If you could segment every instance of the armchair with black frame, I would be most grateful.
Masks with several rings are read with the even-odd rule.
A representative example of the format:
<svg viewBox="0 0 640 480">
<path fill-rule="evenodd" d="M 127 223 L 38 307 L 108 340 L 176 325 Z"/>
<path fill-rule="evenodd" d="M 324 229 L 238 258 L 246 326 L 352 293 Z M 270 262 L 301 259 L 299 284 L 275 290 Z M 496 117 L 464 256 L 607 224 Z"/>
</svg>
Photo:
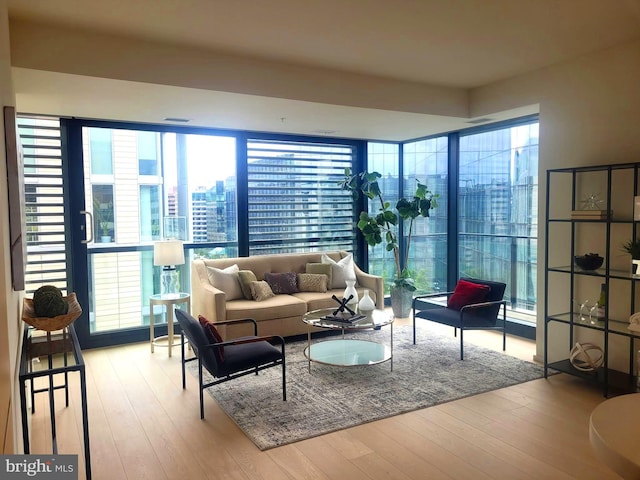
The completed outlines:
<svg viewBox="0 0 640 480">
<path fill-rule="evenodd" d="M 457 336 L 457 330 L 460 329 L 460 359 L 464 361 L 463 330 L 479 330 L 483 329 L 502 330 L 503 336 L 503 351 L 506 350 L 506 302 L 503 298 L 506 287 L 506 283 L 469 278 L 459 279 L 455 291 L 429 294 L 416 296 L 413 300 L 413 343 L 416 344 L 416 319 L 420 318 L 454 327 L 454 335 Z M 446 303 L 434 301 L 439 297 L 448 299 Z M 502 312 L 501 318 L 499 318 L 500 309 Z"/>
<path fill-rule="evenodd" d="M 180 309 L 175 309 L 175 315 L 181 327 L 182 386 L 186 389 L 185 366 L 187 362 L 198 361 L 198 370 L 200 413 L 201 419 L 204 419 L 204 389 L 236 378 L 254 373 L 257 375 L 259 371 L 280 365 L 282 366 L 282 400 L 286 402 L 285 343 L 282 336 L 257 336 L 257 322 L 252 319 L 241 319 L 217 322 L 216 325 L 246 323 L 253 323 L 254 329 L 254 335 L 221 341 L 213 342 L 208 337 L 202 324 L 191 315 Z M 190 358 L 185 358 L 185 335 L 195 355 Z M 203 375 L 203 367 L 217 380 L 204 384 Z M 271 342 L 278 344 L 279 348 L 275 346 Z"/>
</svg>

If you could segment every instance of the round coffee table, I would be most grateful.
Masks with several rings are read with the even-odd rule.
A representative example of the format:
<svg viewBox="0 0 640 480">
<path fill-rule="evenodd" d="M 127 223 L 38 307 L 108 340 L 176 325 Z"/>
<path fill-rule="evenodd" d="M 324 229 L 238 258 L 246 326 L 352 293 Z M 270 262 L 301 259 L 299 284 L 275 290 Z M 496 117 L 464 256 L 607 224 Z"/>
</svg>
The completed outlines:
<svg viewBox="0 0 640 480">
<path fill-rule="evenodd" d="M 640 453 L 637 446 L 637 437 L 640 430 L 640 393 L 632 393 L 607 399 L 596 407 L 590 416 L 589 435 L 592 448 L 601 460 L 624 479 L 640 479 Z"/>
<path fill-rule="evenodd" d="M 308 360 L 308 369 L 311 373 L 311 362 L 335 366 L 347 367 L 373 365 L 389 361 L 393 372 L 393 328 L 394 316 L 382 310 L 375 310 L 363 313 L 364 317 L 351 323 L 328 318 L 334 312 L 336 308 L 327 308 L 308 312 L 303 316 L 303 320 L 308 326 L 308 344 L 304 351 L 304 355 Z M 345 332 L 350 331 L 378 329 L 390 325 L 390 341 L 388 345 L 375 341 L 345 338 Z M 318 327 L 329 330 L 341 330 L 340 338 L 315 342 L 311 341 L 311 327 Z"/>
</svg>

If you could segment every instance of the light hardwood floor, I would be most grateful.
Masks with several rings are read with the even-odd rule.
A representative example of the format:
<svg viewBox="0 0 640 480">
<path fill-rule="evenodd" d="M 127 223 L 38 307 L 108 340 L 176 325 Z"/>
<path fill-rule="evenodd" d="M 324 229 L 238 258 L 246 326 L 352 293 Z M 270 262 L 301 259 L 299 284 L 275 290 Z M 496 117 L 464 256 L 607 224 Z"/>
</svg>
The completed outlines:
<svg viewBox="0 0 640 480">
<path fill-rule="evenodd" d="M 602 480 L 619 478 L 593 456 L 588 439 L 588 421 L 591 410 L 604 400 L 601 391 L 578 379 L 565 375 L 557 375 L 378 421 L 262 452 L 244 435 L 210 397 L 205 394 L 206 421 L 199 420 L 197 383 L 189 376 L 186 391 L 181 388 L 179 352 L 171 358 L 160 347 L 152 355 L 147 343 L 112 348 L 86 351 L 89 422 L 93 478 L 97 480 L 141 479 L 337 479 L 360 480 L 457 479 Z M 59 452 L 80 454 L 80 478 L 84 478 L 81 415 L 76 375 L 72 375 L 71 406 L 65 409 L 61 390 L 56 393 Z M 51 445 L 46 394 L 36 397 L 36 414 L 32 416 L 32 453 L 50 453 Z M 507 341 L 507 353 L 530 361 L 535 351 L 534 343 L 510 337 Z M 465 340 L 500 350 L 501 336 L 488 332 L 466 332 Z"/>
</svg>

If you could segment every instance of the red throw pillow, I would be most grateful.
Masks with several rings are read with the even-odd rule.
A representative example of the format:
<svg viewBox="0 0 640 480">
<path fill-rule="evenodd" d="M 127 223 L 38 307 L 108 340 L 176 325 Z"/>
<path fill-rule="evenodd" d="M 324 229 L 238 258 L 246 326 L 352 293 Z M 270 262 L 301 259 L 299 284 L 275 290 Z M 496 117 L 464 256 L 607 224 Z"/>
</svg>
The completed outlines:
<svg viewBox="0 0 640 480">
<path fill-rule="evenodd" d="M 471 304 L 483 302 L 490 290 L 489 286 L 481 284 L 478 284 L 460 279 L 457 284 L 453 293 L 449 298 L 447 304 L 448 308 L 459 311 L 464 306 Z"/>
<path fill-rule="evenodd" d="M 201 315 L 197 316 L 199 321 L 204 330 L 206 336 L 210 343 L 220 343 L 224 341 L 218 331 L 215 325 L 207 319 Z M 224 362 L 224 347 L 219 347 L 214 349 L 219 362 Z"/>
</svg>

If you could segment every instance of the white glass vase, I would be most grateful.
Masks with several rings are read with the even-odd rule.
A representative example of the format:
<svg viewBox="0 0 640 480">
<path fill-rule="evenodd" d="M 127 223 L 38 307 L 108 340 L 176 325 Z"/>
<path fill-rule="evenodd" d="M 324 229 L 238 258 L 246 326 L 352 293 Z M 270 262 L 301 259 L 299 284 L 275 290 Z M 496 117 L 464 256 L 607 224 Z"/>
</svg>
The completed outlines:
<svg viewBox="0 0 640 480">
<path fill-rule="evenodd" d="M 359 298 L 357 291 L 355 287 L 355 280 L 346 280 L 346 284 L 347 286 L 344 291 L 343 296 L 344 299 L 349 298 L 350 295 L 354 296 L 347 302 L 347 306 L 349 306 L 353 311 L 358 304 Z"/>
<path fill-rule="evenodd" d="M 375 304 L 369 294 L 369 290 L 365 289 L 363 295 L 358 304 L 358 310 L 361 312 L 367 312 L 371 311 L 375 309 Z"/>
</svg>

